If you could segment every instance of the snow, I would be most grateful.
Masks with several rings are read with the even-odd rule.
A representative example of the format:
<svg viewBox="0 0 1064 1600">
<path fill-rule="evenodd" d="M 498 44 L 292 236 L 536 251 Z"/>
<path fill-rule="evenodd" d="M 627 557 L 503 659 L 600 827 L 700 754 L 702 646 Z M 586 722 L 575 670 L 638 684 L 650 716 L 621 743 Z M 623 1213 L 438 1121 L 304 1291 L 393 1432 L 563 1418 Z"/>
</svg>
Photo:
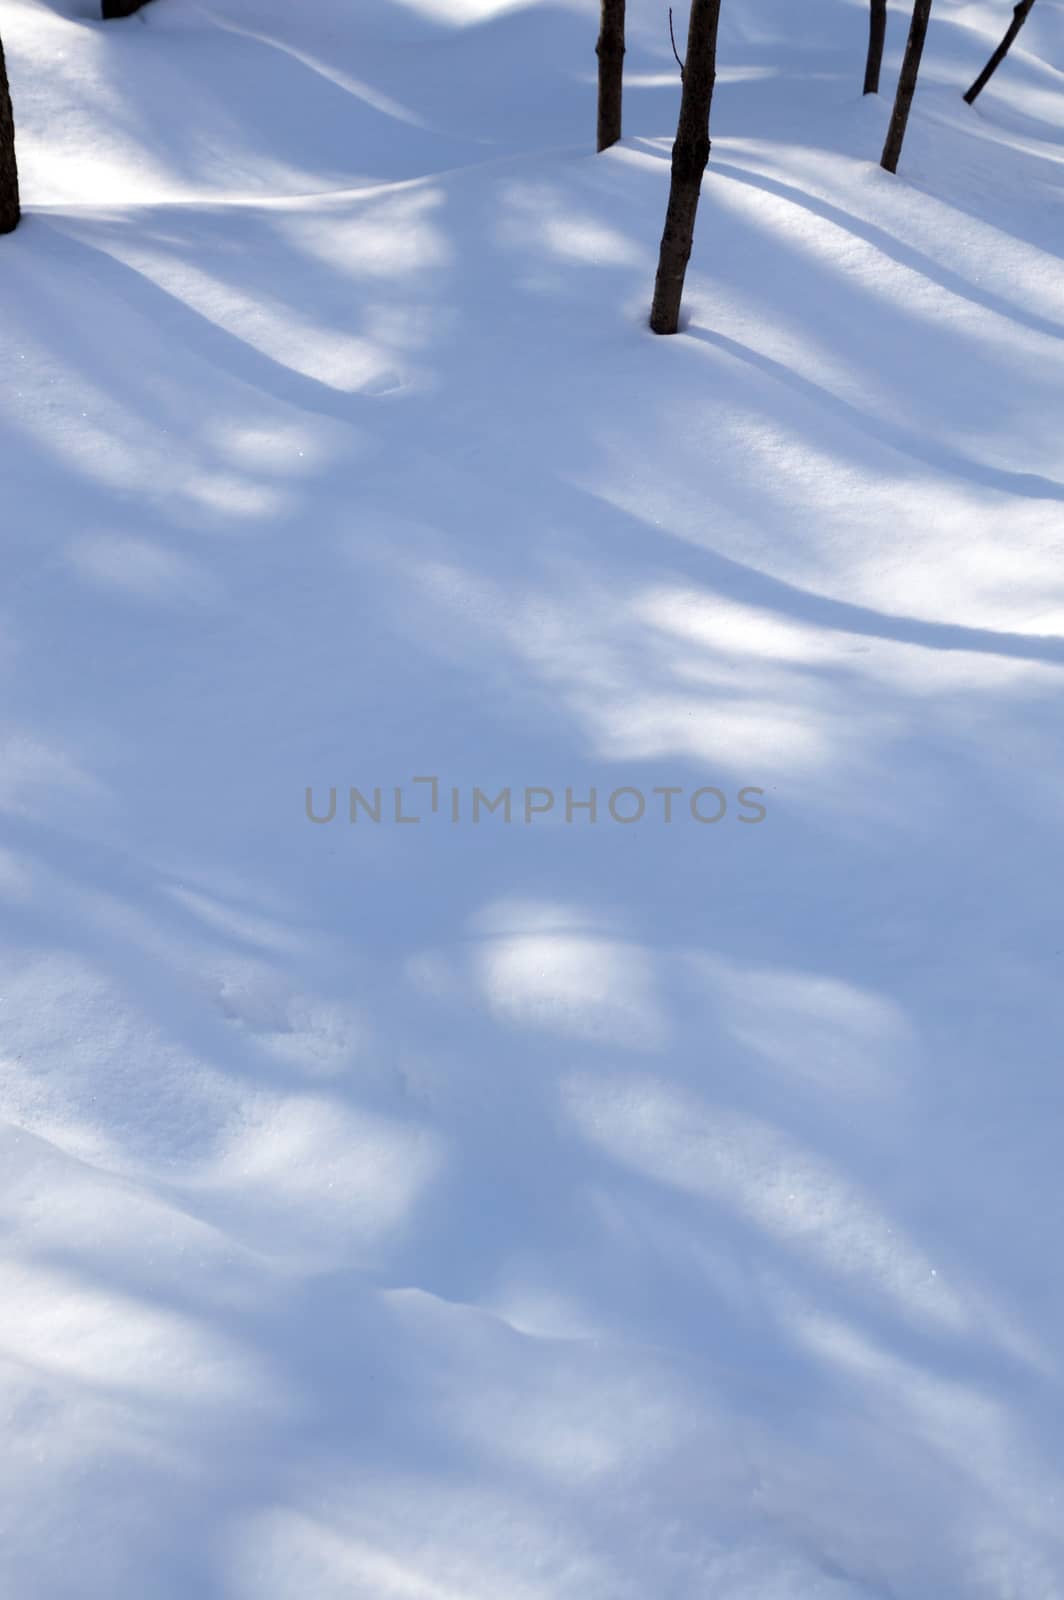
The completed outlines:
<svg viewBox="0 0 1064 1600">
<path fill-rule="evenodd" d="M 725 1 L 713 136 L 681 336 L 645 330 L 679 92 L 661 3 L 631 0 L 624 143 L 593 156 L 596 5 L 482 0 L 158 0 L 124 23 L 96 24 L 89 0 L 2 0 L 27 218 L 0 246 L 0 469 L 4 491 L 0 646 L 0 1593 L 30 1600 L 859 1600 L 1052 1600 L 1064 1593 L 1060 915 L 1064 324 L 1064 2 L 1043 0 L 974 111 L 960 97 L 1004 30 L 1006 6 L 938 0 L 899 178 L 876 167 L 905 33 L 905 6 L 892 6 L 883 97 L 861 101 L 866 6 L 849 0 Z M 719 824 L 691 817 L 698 789 L 724 796 Z M 646 800 L 637 824 L 609 815 L 621 788 Z M 765 821 L 745 822 L 739 791 L 761 789 Z M 509 786 L 513 818 L 471 810 Z M 352 785 L 382 816 L 348 821 Z M 528 789 L 554 796 L 525 822 Z"/>
</svg>

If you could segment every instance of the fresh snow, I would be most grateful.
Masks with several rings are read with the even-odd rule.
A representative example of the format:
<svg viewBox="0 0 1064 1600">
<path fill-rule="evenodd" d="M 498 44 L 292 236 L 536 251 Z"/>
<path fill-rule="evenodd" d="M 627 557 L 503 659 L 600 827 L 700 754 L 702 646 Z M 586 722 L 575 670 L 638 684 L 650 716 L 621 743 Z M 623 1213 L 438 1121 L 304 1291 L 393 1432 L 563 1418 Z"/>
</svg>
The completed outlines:
<svg viewBox="0 0 1064 1600">
<path fill-rule="evenodd" d="M 630 0 L 624 143 L 594 156 L 595 0 L 158 0 L 124 23 L 98 24 L 93 0 L 0 0 L 28 215 L 0 247 L 0 676 L 0 1596 L 29 1600 L 1050 1600 L 1064 1596 L 1061 675 L 1064 664 L 1064 2 L 1042 0 L 976 110 L 960 99 L 1008 22 L 1007 4 L 938 0 L 899 178 L 877 168 L 909 8 L 892 5 L 883 96 L 862 101 L 865 0 L 724 0 L 714 131 L 681 336 L 656 340 L 646 328 L 679 87 L 661 0 Z M 617 824 L 606 803 L 622 787 L 647 797 L 641 822 Z M 511 786 L 514 812 L 471 818 L 472 794 Z M 720 824 L 693 821 L 689 796 L 708 787 L 728 802 Z M 764 822 L 741 822 L 741 788 L 763 789 Z M 556 805 L 524 822 L 525 790 L 552 789 Z M 382 816 L 347 820 L 352 785 Z"/>
</svg>

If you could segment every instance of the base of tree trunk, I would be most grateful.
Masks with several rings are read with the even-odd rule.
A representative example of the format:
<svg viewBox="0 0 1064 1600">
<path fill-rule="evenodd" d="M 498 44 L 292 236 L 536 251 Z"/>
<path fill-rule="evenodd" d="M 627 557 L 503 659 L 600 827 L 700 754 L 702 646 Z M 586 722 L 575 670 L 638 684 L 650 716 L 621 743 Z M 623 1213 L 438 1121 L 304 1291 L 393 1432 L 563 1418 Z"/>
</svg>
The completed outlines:
<svg viewBox="0 0 1064 1600">
<path fill-rule="evenodd" d="M 109 20 L 127 17 L 139 10 L 149 0 L 102 0 L 102 20 Z"/>
<path fill-rule="evenodd" d="M 624 46 L 619 49 L 603 49 L 600 44 L 597 51 L 599 59 L 599 78 L 597 132 L 597 151 L 600 153 L 619 141 L 622 135 L 622 81 Z"/>
<path fill-rule="evenodd" d="M 660 257 L 650 319 L 650 328 L 655 334 L 668 335 L 678 332 L 684 284 L 690 257 L 703 176 L 708 160 L 709 140 L 704 145 L 705 155 L 699 152 L 688 159 L 686 173 L 674 171 L 660 251 Z"/>
</svg>

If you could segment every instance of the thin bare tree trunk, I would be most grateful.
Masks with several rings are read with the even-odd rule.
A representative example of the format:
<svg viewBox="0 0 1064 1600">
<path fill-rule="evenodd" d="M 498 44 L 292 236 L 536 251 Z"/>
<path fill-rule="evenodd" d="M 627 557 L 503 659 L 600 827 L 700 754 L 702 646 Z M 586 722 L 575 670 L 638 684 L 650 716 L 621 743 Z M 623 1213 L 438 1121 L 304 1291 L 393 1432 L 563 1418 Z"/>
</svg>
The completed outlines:
<svg viewBox="0 0 1064 1600">
<path fill-rule="evenodd" d="M 21 215 L 12 108 L 2 42 L 0 40 L 0 234 L 12 232 L 19 222 Z"/>
<path fill-rule="evenodd" d="M 886 33 L 887 19 L 887 0 L 870 0 L 870 22 L 869 41 L 863 94 L 878 94 Z"/>
<path fill-rule="evenodd" d="M 602 0 L 600 31 L 596 47 L 598 59 L 598 91 L 597 150 L 601 152 L 620 140 L 622 129 L 623 63 L 625 52 L 625 0 Z"/>
<path fill-rule="evenodd" d="M 973 104 L 976 99 L 1001 64 L 1015 40 L 1034 5 L 1034 0 L 1020 0 L 1015 6 L 1012 21 L 1001 43 L 995 51 L 981 73 L 963 97 L 968 104 Z"/>
<path fill-rule="evenodd" d="M 709 122 L 716 74 L 716 50 L 721 0 L 692 0 L 677 133 L 672 152 L 671 182 L 649 327 L 657 334 L 674 334 L 678 329 L 684 282 L 691 251 L 702 180 L 710 152 Z"/>
<path fill-rule="evenodd" d="M 914 0 L 913 13 L 892 116 L 882 154 L 881 165 L 887 172 L 896 173 L 916 86 L 931 10 L 932 0 Z"/>
</svg>

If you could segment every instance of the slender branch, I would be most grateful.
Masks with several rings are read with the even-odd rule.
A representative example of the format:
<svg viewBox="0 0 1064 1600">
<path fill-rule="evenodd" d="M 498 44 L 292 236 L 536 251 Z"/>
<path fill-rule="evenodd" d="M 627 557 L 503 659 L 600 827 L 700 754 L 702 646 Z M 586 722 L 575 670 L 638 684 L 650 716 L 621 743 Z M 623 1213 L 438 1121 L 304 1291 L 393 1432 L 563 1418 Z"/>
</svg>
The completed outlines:
<svg viewBox="0 0 1064 1600">
<path fill-rule="evenodd" d="M 1005 58 L 1034 5 L 1034 0 L 1020 0 L 1014 7 L 1013 19 L 1002 41 L 984 68 L 963 98 L 969 105 L 973 104 Z"/>
<path fill-rule="evenodd" d="M 685 68 L 685 64 L 681 59 L 677 50 L 673 25 L 673 10 L 670 5 L 668 12 L 670 39 L 674 56 L 680 69 L 682 81 Z"/>
</svg>

